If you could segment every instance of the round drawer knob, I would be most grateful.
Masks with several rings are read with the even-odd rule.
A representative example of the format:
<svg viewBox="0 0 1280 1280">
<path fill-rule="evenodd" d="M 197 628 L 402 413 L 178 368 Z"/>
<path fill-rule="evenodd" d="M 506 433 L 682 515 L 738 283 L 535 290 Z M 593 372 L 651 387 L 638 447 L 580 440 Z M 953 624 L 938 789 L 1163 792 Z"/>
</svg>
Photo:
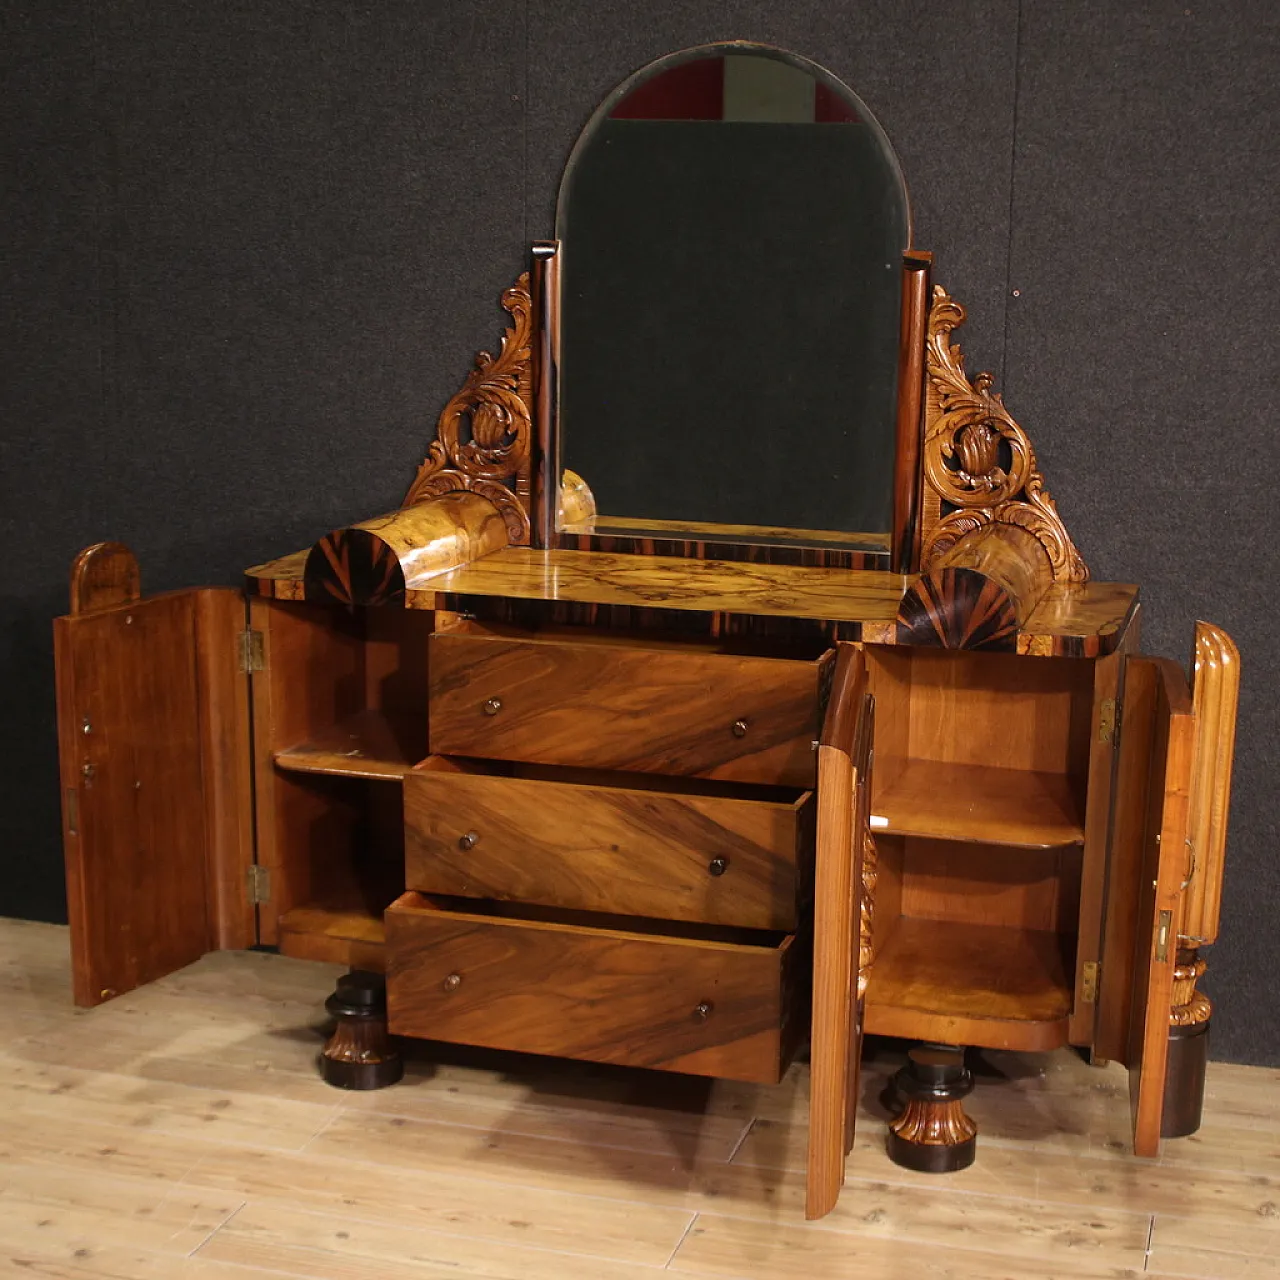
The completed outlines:
<svg viewBox="0 0 1280 1280">
<path fill-rule="evenodd" d="M 485 715 L 490 716 L 495 716 L 502 710 L 502 702 L 500 698 L 494 697 L 486 700 L 483 704 L 482 709 Z"/>
<path fill-rule="evenodd" d="M 707 1001 L 702 1001 L 695 1007 L 693 1012 L 696 1020 L 701 1021 L 706 1021 L 709 1017 L 713 1009 L 712 1003 Z"/>
<path fill-rule="evenodd" d="M 469 851 L 477 844 L 480 837 L 477 832 L 467 832 L 460 837 L 458 841 L 459 848 L 465 851 Z"/>
<path fill-rule="evenodd" d="M 444 979 L 442 986 L 446 992 L 453 992 L 459 989 L 462 982 L 461 974 L 451 973 Z"/>
<path fill-rule="evenodd" d="M 748 730 L 748 721 L 741 719 L 734 721 L 731 727 L 732 734 L 736 737 L 741 738 L 745 736 Z"/>
<path fill-rule="evenodd" d="M 710 875 L 717 877 L 724 875 L 728 868 L 729 863 L 727 858 L 718 855 L 709 861 L 708 868 Z"/>
</svg>

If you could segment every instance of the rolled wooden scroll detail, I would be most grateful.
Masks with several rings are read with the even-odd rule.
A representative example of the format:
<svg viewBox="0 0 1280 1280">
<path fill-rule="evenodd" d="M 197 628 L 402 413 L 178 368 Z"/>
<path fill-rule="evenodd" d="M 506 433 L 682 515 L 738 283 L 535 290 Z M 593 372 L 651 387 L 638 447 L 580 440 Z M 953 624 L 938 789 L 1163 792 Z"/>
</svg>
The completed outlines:
<svg viewBox="0 0 1280 1280">
<path fill-rule="evenodd" d="M 429 581 L 433 576 L 461 566 L 509 544 L 509 528 L 495 505 L 475 492 L 460 490 L 327 534 L 309 552 L 304 570 L 304 597 L 309 601 L 355 605 L 384 604 L 404 598 L 405 592 Z"/>
</svg>

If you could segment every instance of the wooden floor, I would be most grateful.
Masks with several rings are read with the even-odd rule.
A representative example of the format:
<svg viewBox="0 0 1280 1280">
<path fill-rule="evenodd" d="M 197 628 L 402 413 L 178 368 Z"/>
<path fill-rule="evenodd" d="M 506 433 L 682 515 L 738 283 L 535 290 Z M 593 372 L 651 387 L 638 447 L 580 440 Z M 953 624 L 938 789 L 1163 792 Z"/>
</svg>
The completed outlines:
<svg viewBox="0 0 1280 1280">
<path fill-rule="evenodd" d="M 982 1128 L 976 1166 L 946 1179 L 909 1174 L 884 1157 L 884 1115 L 877 1098 L 898 1046 L 879 1045 L 864 1068 L 862 1109 L 851 1177 L 837 1210 L 817 1225 L 802 1221 L 806 1071 L 797 1067 L 774 1089 L 437 1048 L 412 1064 L 402 1086 L 372 1094 L 341 1095 L 315 1077 L 322 1003 L 338 970 L 264 954 L 216 954 L 170 979 L 86 1013 L 70 1008 L 65 929 L 0 921 L 0 980 L 9 1035 L 0 1052 L 0 1276 L 158 1280 L 246 1280 L 274 1275 L 340 1280 L 578 1280 L 643 1280 L 659 1275 L 786 1280 L 942 1277 L 955 1280 L 1186 1276 L 1253 1280 L 1280 1275 L 1280 1071 L 1212 1065 L 1204 1129 L 1194 1138 L 1168 1143 L 1159 1163 L 1129 1157 L 1127 1080 L 1120 1068 L 1093 1069 L 1067 1053 L 1038 1058 L 986 1054 L 970 1109 Z"/>
</svg>

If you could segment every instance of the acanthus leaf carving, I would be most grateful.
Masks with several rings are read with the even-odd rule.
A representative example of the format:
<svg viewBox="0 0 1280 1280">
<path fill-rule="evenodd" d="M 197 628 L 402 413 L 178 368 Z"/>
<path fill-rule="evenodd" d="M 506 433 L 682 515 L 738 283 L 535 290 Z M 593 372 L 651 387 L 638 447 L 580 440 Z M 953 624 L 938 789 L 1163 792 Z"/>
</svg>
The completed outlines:
<svg viewBox="0 0 1280 1280">
<path fill-rule="evenodd" d="M 492 501 L 504 518 L 512 544 L 527 545 L 530 540 L 530 515 L 515 489 L 515 479 L 529 463 L 532 431 L 532 305 L 527 272 L 502 295 L 502 306 L 512 317 L 514 326 L 504 331 L 498 355 L 480 351 L 461 389 L 447 402 L 439 417 L 435 436 L 401 506 L 407 507 L 446 492 L 468 489 Z"/>
<path fill-rule="evenodd" d="M 1083 583 L 1089 572 L 1068 534 L 1037 465 L 1035 453 L 1028 436 L 1005 407 L 989 372 L 967 376 L 962 350 L 951 334 L 965 321 L 965 310 L 940 286 L 935 286 L 928 326 L 926 362 L 929 396 L 923 456 L 924 479 L 936 498 L 934 519 L 925 523 L 920 569 L 925 570 L 967 533 L 991 521 L 1017 525 L 1032 533 L 1046 550 L 1055 582 Z"/>
</svg>

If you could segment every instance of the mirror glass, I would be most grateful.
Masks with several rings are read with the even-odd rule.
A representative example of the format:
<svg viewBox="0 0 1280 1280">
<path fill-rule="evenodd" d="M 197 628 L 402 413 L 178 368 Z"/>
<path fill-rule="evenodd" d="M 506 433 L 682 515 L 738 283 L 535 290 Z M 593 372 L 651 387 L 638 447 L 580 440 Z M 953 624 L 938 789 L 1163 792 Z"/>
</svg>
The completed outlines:
<svg viewBox="0 0 1280 1280">
<path fill-rule="evenodd" d="M 681 51 L 646 67 L 614 91 L 591 119 L 570 156 L 559 194 L 556 233 L 561 242 L 559 377 L 560 463 L 584 478 L 595 496 L 598 533 L 713 533 L 721 540 L 885 547 L 891 527 L 902 258 L 911 241 L 907 194 L 895 155 L 867 107 L 831 74 L 800 56 L 761 45 L 734 43 Z"/>
</svg>

